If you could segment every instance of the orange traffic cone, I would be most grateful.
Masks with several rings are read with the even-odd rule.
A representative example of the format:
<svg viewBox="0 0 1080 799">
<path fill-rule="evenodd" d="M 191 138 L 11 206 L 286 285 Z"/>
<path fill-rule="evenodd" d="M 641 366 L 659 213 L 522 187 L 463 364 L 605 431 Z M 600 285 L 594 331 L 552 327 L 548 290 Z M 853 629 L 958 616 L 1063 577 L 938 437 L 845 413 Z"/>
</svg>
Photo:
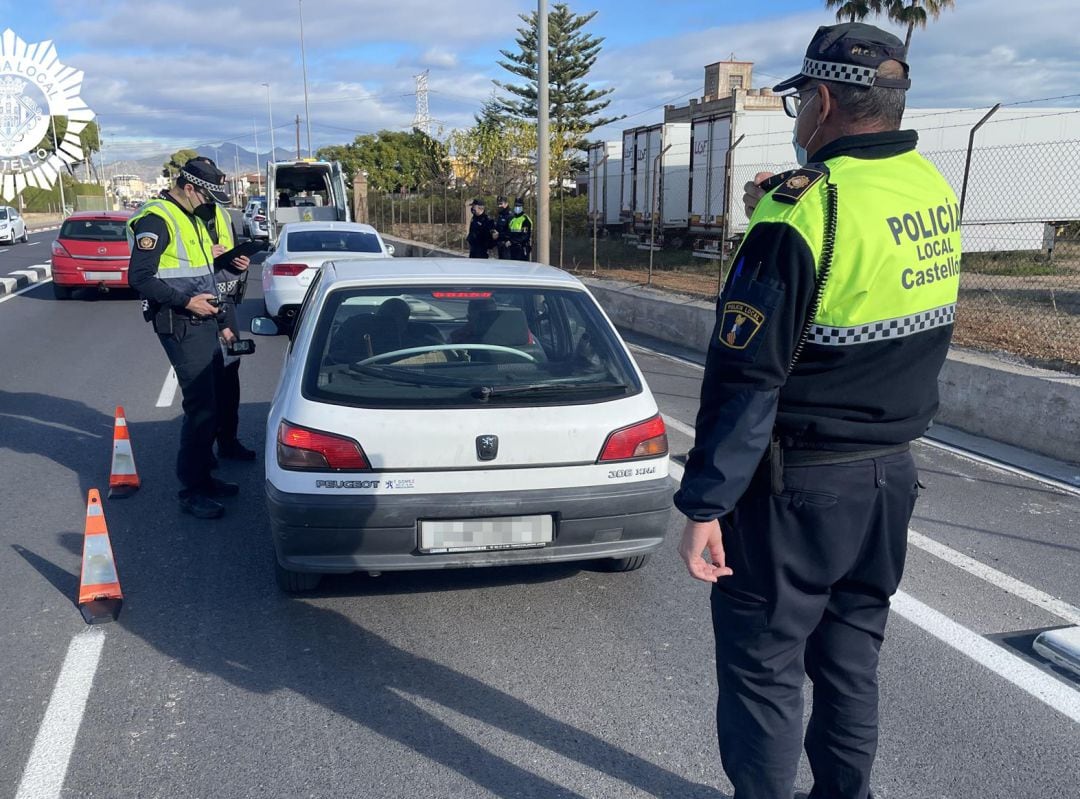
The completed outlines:
<svg viewBox="0 0 1080 799">
<path fill-rule="evenodd" d="M 104 623 L 117 620 L 123 599 L 99 492 L 96 488 L 89 491 L 86 515 L 84 542 L 78 603 L 81 613 L 88 624 Z"/>
<path fill-rule="evenodd" d="M 108 498 L 122 498 L 130 496 L 138 490 L 140 483 L 136 468 L 130 439 L 123 407 L 119 406 L 116 408 L 114 432 L 113 453 Z"/>
</svg>

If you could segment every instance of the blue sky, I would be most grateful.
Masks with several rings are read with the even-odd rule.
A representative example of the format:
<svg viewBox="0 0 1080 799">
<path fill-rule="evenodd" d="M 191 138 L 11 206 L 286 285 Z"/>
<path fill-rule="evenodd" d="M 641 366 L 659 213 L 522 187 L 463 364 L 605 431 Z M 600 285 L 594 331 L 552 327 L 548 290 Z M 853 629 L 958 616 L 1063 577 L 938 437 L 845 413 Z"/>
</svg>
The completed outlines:
<svg viewBox="0 0 1080 799">
<path fill-rule="evenodd" d="M 182 146 L 235 140 L 251 150 L 257 130 L 262 151 L 268 146 L 267 89 L 260 84 L 270 82 L 278 146 L 296 140 L 289 121 L 303 112 L 296 0 L 101 0 L 0 1 L 0 22 L 29 42 L 52 38 L 64 63 L 85 70 L 82 98 L 98 113 L 112 157 L 153 155 Z M 414 74 L 430 68 L 431 114 L 444 129 L 467 125 L 492 88 L 492 79 L 509 77 L 496 64 L 499 48 L 513 48 L 518 12 L 536 8 L 529 2 L 466 3 L 435 0 L 304 0 L 313 146 L 348 141 L 357 133 L 409 126 L 414 112 Z M 599 85 L 615 87 L 611 111 L 634 115 L 634 125 L 660 120 L 664 103 L 701 94 L 704 64 L 731 56 L 755 61 L 755 85 L 769 85 L 796 70 L 806 43 L 816 26 L 834 21 L 822 0 L 664 0 L 584 0 L 570 4 L 575 11 L 599 11 L 589 30 L 607 41 L 591 78 Z M 920 107 L 970 107 L 1080 92 L 1080 37 L 1075 0 L 956 0 L 957 7 L 926 31 L 916 31 L 911 54 L 913 85 L 909 104 Z M 601 132 L 615 138 L 622 124 Z M 1077 97 L 1053 102 L 1080 106 Z"/>
</svg>

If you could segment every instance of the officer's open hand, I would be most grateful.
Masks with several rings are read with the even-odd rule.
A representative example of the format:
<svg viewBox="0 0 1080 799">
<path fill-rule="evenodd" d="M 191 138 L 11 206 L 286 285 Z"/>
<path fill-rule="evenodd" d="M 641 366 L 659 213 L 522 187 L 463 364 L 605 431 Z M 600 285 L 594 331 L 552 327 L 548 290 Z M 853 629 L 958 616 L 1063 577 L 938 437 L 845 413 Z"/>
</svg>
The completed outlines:
<svg viewBox="0 0 1080 799">
<path fill-rule="evenodd" d="M 237 336 L 232 329 L 225 327 L 220 332 L 220 337 L 227 345 L 237 340 Z"/>
<path fill-rule="evenodd" d="M 241 271 L 246 271 L 250 264 L 250 258 L 247 256 L 240 256 L 232 259 L 232 266 Z"/>
<path fill-rule="evenodd" d="M 219 309 L 207 301 L 214 299 L 214 295 L 207 293 L 203 293 L 194 296 L 188 301 L 185 307 L 189 311 L 198 316 L 205 317 L 212 317 L 216 316 Z"/>
<path fill-rule="evenodd" d="M 744 191 L 743 200 L 747 217 L 751 216 L 759 201 L 767 192 L 759 185 L 775 174 L 770 172 L 760 172 L 755 175 L 753 182 L 749 182 L 744 185 Z"/>
<path fill-rule="evenodd" d="M 691 576 L 704 582 L 713 583 L 717 582 L 718 578 L 733 575 L 733 570 L 727 567 L 719 520 L 699 523 L 688 519 L 679 548 L 679 552 Z M 707 549 L 712 563 L 705 560 L 702 554 Z"/>
</svg>

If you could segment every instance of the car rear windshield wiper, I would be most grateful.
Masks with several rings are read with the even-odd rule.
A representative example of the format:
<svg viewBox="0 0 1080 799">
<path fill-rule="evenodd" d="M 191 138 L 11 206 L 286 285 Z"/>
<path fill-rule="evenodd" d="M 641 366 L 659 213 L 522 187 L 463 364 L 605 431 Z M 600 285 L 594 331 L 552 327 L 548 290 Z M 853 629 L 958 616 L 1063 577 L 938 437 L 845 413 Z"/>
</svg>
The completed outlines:
<svg viewBox="0 0 1080 799">
<path fill-rule="evenodd" d="M 487 401 L 493 398 L 520 396 L 540 397 L 546 395 L 563 397 L 568 395 L 602 393 L 619 393 L 624 392 L 630 387 L 625 384 L 614 382 L 592 383 L 561 383 L 545 383 L 522 385 L 492 386 L 479 386 L 473 389 L 472 396 L 482 401 Z"/>
<path fill-rule="evenodd" d="M 471 382 L 435 376 L 428 373 L 420 373 L 398 367 L 367 364 L 363 365 L 351 364 L 343 374 L 355 380 L 370 378 L 384 379 L 388 381 L 426 387 L 469 388 Z"/>
</svg>

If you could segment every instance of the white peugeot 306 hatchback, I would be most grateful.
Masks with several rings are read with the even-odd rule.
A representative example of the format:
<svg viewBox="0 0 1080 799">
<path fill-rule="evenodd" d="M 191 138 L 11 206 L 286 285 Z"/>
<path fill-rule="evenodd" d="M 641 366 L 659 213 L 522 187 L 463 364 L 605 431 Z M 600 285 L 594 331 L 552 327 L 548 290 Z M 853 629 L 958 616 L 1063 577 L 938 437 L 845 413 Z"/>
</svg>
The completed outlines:
<svg viewBox="0 0 1080 799">
<path fill-rule="evenodd" d="M 269 415 L 266 440 L 266 491 L 280 586 L 287 591 L 311 590 L 325 573 L 368 572 L 593 560 L 614 571 L 639 569 L 662 541 L 671 508 L 666 431 L 655 401 L 628 350 L 587 289 L 573 276 L 543 265 L 459 259 L 390 259 L 326 262 L 308 287 Z M 254 334 L 276 334 L 276 323 L 265 317 L 251 323 Z"/>
</svg>

